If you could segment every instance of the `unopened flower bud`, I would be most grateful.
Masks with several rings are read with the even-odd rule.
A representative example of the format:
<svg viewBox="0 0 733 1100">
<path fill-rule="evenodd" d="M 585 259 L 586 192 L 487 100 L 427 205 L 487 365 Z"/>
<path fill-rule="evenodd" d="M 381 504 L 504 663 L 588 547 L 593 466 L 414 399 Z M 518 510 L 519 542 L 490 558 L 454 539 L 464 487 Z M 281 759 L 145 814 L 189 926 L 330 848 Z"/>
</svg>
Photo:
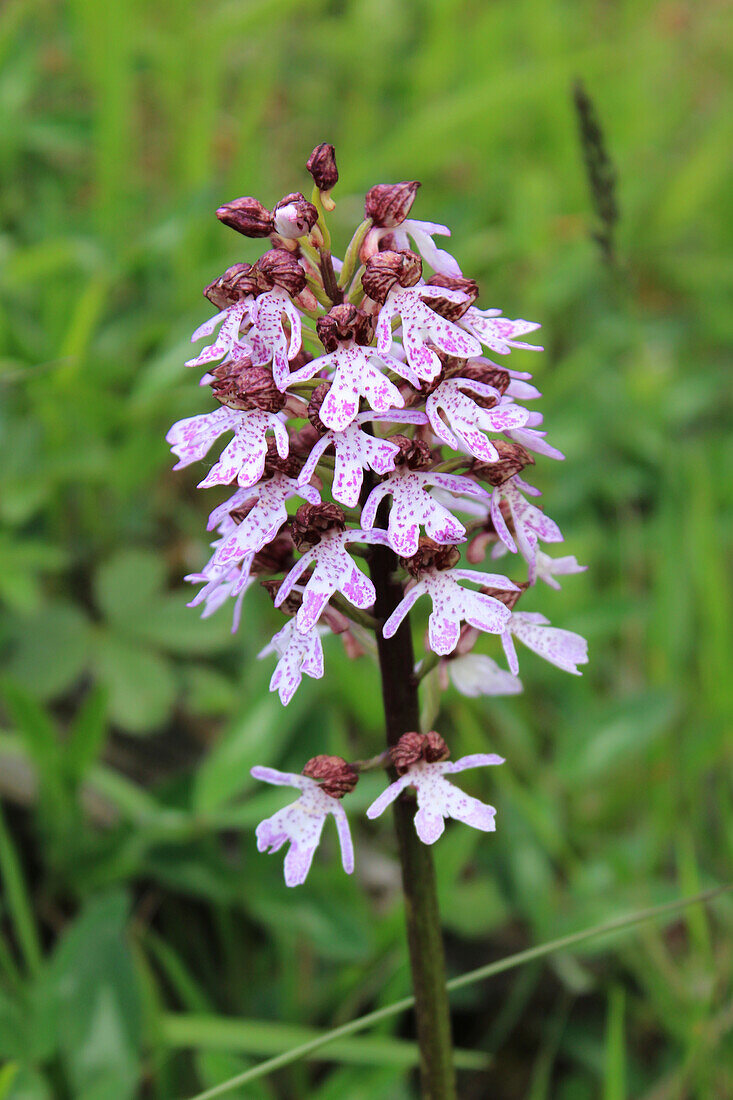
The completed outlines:
<svg viewBox="0 0 733 1100">
<path fill-rule="evenodd" d="M 231 228 L 250 238 L 265 238 L 273 231 L 273 221 L 272 216 L 265 206 L 253 197 L 241 197 L 223 205 L 216 212 L 218 219 Z"/>
<path fill-rule="evenodd" d="M 273 574 L 287 572 L 294 564 L 293 543 L 289 534 L 283 531 L 272 541 L 255 554 L 250 571 L 255 574 Z M 275 582 L 278 588 L 280 582 Z"/>
<path fill-rule="evenodd" d="M 454 369 L 445 369 L 445 377 L 457 376 L 469 378 L 493 387 L 501 394 L 505 393 L 511 381 L 511 377 L 507 371 L 492 364 L 474 361 L 469 363 L 458 361 L 461 365 Z"/>
<path fill-rule="evenodd" d="M 253 271 L 252 265 L 245 263 L 239 263 L 229 268 L 217 279 L 204 289 L 204 296 L 220 310 L 224 309 L 245 297 L 256 292 L 256 280 L 252 273 Z"/>
<path fill-rule="evenodd" d="M 317 188 L 322 192 L 329 192 L 338 181 L 339 176 L 336 164 L 334 145 L 323 143 L 315 147 L 308 159 L 306 167 L 312 177 Z"/>
<path fill-rule="evenodd" d="M 422 573 L 430 569 L 446 570 L 455 567 L 460 559 L 460 552 L 457 546 L 436 544 L 429 536 L 420 536 L 417 553 L 408 558 L 401 558 L 401 563 L 413 577 L 419 578 Z"/>
<path fill-rule="evenodd" d="M 284 459 L 280 456 L 274 439 L 268 439 L 267 446 L 267 453 L 265 459 L 264 473 L 266 477 L 272 477 L 278 472 L 296 480 L 302 467 L 302 461 L 291 453 Z"/>
<path fill-rule="evenodd" d="M 520 472 L 528 465 L 533 465 L 536 459 L 520 444 L 495 438 L 492 442 L 500 457 L 496 462 L 486 463 L 475 460 L 471 463 L 470 472 L 477 478 L 488 483 L 494 487 L 498 487 Z"/>
<path fill-rule="evenodd" d="M 425 734 L 414 732 L 408 732 L 402 735 L 391 751 L 392 760 L 399 775 L 403 774 L 412 766 L 422 761 L 429 763 L 435 763 L 448 759 L 450 752 L 444 739 L 435 730 Z"/>
<path fill-rule="evenodd" d="M 308 235 L 318 219 L 318 212 L 315 206 L 300 193 L 291 193 L 279 201 L 273 209 L 273 217 L 275 230 L 281 237 L 294 240 Z"/>
<path fill-rule="evenodd" d="M 308 420 L 318 434 L 319 437 L 325 434 L 328 429 L 321 420 L 319 415 L 320 409 L 330 389 L 329 383 L 322 383 L 316 387 L 312 393 L 307 409 Z"/>
<path fill-rule="evenodd" d="M 296 432 L 290 434 L 290 453 L 294 454 L 301 459 L 306 459 L 310 454 L 315 444 L 323 433 L 318 433 L 311 423 L 306 423 Z"/>
<path fill-rule="evenodd" d="M 433 310 L 448 320 L 454 322 L 459 320 L 476 300 L 479 292 L 478 284 L 472 279 L 463 277 L 436 274 L 427 280 L 427 285 L 461 291 L 467 296 L 464 302 L 458 303 L 440 298 L 431 298 L 427 302 Z"/>
<path fill-rule="evenodd" d="M 252 366 L 248 358 L 237 361 L 221 364 L 213 371 L 212 391 L 219 401 L 231 408 L 243 410 L 259 409 L 269 412 L 278 412 L 283 408 L 287 397 L 277 389 L 270 370 L 261 366 Z"/>
<path fill-rule="evenodd" d="M 369 344 L 373 338 L 374 326 L 374 319 L 355 306 L 348 303 L 333 306 L 326 316 L 318 319 L 316 323 L 316 329 L 318 336 L 327 352 L 335 351 L 339 344 L 353 339 L 360 344 Z"/>
<path fill-rule="evenodd" d="M 283 249 L 272 249 L 259 258 L 255 266 L 260 287 L 264 291 L 276 286 L 280 287 L 293 297 L 297 296 L 306 287 L 306 279 L 304 271 L 297 259 L 293 254 Z"/>
<path fill-rule="evenodd" d="M 399 446 L 400 450 L 395 457 L 395 467 L 403 466 L 411 470 L 425 470 L 431 466 L 433 457 L 430 446 L 425 441 L 418 439 L 411 439 L 398 433 L 390 437 L 390 442 Z"/>
<path fill-rule="evenodd" d="M 302 774 L 318 781 L 325 793 L 335 798 L 341 798 L 355 788 L 359 777 L 353 766 L 340 757 L 321 754 L 308 761 L 303 770 Z"/>
<path fill-rule="evenodd" d="M 407 181 L 392 185 L 382 184 L 373 186 L 366 194 L 365 203 L 365 209 L 366 217 L 371 218 L 375 226 L 391 228 L 400 225 L 407 216 L 413 204 L 416 192 L 420 185 L 419 181 Z"/>
<path fill-rule="evenodd" d="M 319 542 L 324 534 L 332 530 L 344 531 L 346 526 L 344 512 L 337 504 L 325 503 L 316 505 L 304 504 L 299 507 L 291 522 L 291 534 L 298 551 L 303 552 L 311 548 Z"/>
<path fill-rule="evenodd" d="M 509 591 L 497 589 L 489 586 L 482 586 L 479 591 L 486 595 L 493 597 L 506 606 L 509 610 L 513 610 L 523 593 L 529 586 L 528 582 L 519 582 L 517 591 Z"/>
<path fill-rule="evenodd" d="M 297 591 L 291 591 L 285 599 L 279 606 L 279 610 L 285 614 L 295 616 L 302 604 L 302 594 Z M 282 583 L 282 579 L 273 578 L 260 581 L 261 587 L 265 589 L 270 597 L 274 602 Z"/>
<path fill-rule="evenodd" d="M 376 253 L 368 259 L 362 277 L 362 285 L 366 294 L 376 302 L 382 304 L 393 287 L 397 284 L 403 287 L 415 286 L 422 276 L 422 262 L 418 256 L 409 250 L 395 251 L 385 250 Z"/>
</svg>

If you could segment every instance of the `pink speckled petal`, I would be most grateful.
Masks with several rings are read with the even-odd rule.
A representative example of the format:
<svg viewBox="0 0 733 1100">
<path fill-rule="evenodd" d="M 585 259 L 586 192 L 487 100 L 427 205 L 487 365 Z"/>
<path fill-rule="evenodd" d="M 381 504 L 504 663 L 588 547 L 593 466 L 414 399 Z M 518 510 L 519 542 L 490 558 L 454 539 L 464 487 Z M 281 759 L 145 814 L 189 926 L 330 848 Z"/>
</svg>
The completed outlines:
<svg viewBox="0 0 733 1100">
<path fill-rule="evenodd" d="M 445 824 L 442 814 L 434 812 L 425 807 L 420 807 L 416 813 L 414 819 L 415 827 L 420 840 L 424 843 L 430 845 L 436 842 L 444 832 Z"/>
<path fill-rule="evenodd" d="M 411 778 L 408 772 L 399 778 L 385 789 L 369 807 L 366 811 L 366 817 L 373 819 L 381 815 L 385 810 L 411 782 Z"/>
<path fill-rule="evenodd" d="M 294 787 L 304 789 L 309 785 L 307 781 L 308 777 L 305 777 L 296 773 L 286 773 L 270 767 L 258 765 L 251 768 L 250 773 L 253 777 L 262 781 L 275 785 L 281 785 Z"/>
<path fill-rule="evenodd" d="M 384 638 L 391 638 L 395 634 L 406 615 L 417 600 L 424 592 L 424 586 L 419 583 L 408 591 L 395 609 L 383 625 L 382 633 Z"/>
<path fill-rule="evenodd" d="M 510 671 L 513 675 L 517 675 L 519 670 L 519 664 L 512 636 L 507 629 L 501 634 L 501 641 L 508 663 Z"/>
<path fill-rule="evenodd" d="M 491 518 L 497 533 L 504 544 L 511 553 L 517 553 L 517 546 L 508 528 L 501 511 L 500 506 L 502 498 L 501 487 L 497 487 L 492 495 L 491 502 Z"/>
<path fill-rule="evenodd" d="M 340 844 L 343 870 L 348 874 L 353 873 L 354 867 L 354 853 L 353 844 L 346 814 L 341 804 L 337 804 L 333 809 L 333 813 L 337 829 Z"/>
<path fill-rule="evenodd" d="M 583 637 L 573 632 L 558 628 L 537 624 L 530 621 L 521 613 L 515 613 L 512 619 L 511 628 L 513 634 L 529 648 L 556 666 L 574 675 L 582 675 L 576 665 L 588 663 L 587 642 Z"/>
<path fill-rule="evenodd" d="M 376 597 L 375 589 L 371 581 L 357 566 L 353 565 L 346 579 L 341 582 L 340 589 L 346 598 L 358 608 L 365 609 L 372 606 Z"/>
<path fill-rule="evenodd" d="M 506 761 L 501 756 L 491 753 L 478 753 L 465 756 L 453 761 L 440 762 L 440 769 L 443 774 L 454 774 L 471 768 L 503 764 Z"/>
</svg>

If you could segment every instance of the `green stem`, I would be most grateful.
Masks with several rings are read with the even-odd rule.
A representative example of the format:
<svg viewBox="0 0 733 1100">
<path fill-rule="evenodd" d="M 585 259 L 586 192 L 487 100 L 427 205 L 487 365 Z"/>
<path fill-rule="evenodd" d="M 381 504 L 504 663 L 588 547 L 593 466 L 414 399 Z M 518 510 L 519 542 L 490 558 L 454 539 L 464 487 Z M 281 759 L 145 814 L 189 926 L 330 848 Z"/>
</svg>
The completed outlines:
<svg viewBox="0 0 733 1100">
<path fill-rule="evenodd" d="M 415 997 L 415 1010 L 423 1100 L 456 1100 L 456 1087 L 442 936 L 434 867 L 431 850 L 418 839 L 414 824 L 415 802 L 399 797 L 394 804 L 394 816 L 403 883 L 408 944 Z M 408 615 L 390 640 L 377 631 L 377 641 L 388 746 L 393 747 L 405 732 L 420 730 L 420 719 L 411 630 Z M 375 613 L 378 622 L 384 622 L 402 598 L 402 587 L 395 579 L 396 557 L 388 547 L 375 546 L 370 561 L 370 572 L 376 590 Z"/>
</svg>

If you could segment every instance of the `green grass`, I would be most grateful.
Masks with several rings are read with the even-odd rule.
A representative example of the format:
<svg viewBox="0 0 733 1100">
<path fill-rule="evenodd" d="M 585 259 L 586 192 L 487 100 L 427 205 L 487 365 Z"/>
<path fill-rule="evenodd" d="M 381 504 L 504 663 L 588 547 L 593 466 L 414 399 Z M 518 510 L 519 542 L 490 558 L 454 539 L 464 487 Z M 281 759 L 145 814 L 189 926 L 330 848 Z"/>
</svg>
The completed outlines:
<svg viewBox="0 0 733 1100">
<path fill-rule="evenodd" d="M 450 829 L 435 850 L 451 975 L 611 918 L 732 879 L 730 558 L 733 508 L 728 360 L 732 288 L 730 31 L 725 5 L 545 0 L 311 3 L 219 0 L 5 1 L 0 10 L 0 637 L 3 656 L 0 777 L 5 826 L 0 833 L 0 1098 L 180 1100 L 244 1071 L 259 1058 L 409 994 L 390 827 L 356 826 L 363 881 L 346 880 L 325 841 L 306 888 L 285 894 L 278 861 L 256 855 L 252 827 L 279 803 L 247 776 L 255 761 L 297 768 L 314 752 L 379 751 L 382 737 L 375 669 L 330 650 L 325 680 L 307 682 L 286 712 L 266 692 L 270 668 L 252 659 L 278 621 L 263 593 L 251 593 L 249 629 L 232 640 L 225 617 L 202 623 L 186 608 L 181 576 L 204 561 L 206 505 L 193 474 L 172 475 L 163 436 L 170 422 L 201 407 L 193 377 L 183 367 L 190 331 L 210 313 L 199 288 L 257 249 L 217 224 L 213 208 L 242 192 L 271 203 L 306 182 L 304 159 L 319 140 L 335 142 L 341 174 L 333 223 L 337 247 L 361 215 L 360 197 L 373 182 L 421 178 L 415 215 L 451 224 L 455 253 L 482 287 L 482 303 L 543 322 L 544 355 L 527 362 L 545 395 L 546 425 L 568 460 L 539 463 L 536 481 L 587 573 L 537 595 L 532 608 L 590 637 L 591 663 L 580 681 L 526 656 L 523 697 L 490 703 L 451 697 L 440 724 L 458 753 L 494 749 L 509 760 L 491 779 L 499 831 L 490 838 Z M 614 943 L 593 942 L 453 994 L 458 1046 L 493 1058 L 487 1070 L 462 1070 L 462 1097 L 705 1100 L 732 1092 L 730 898 Z M 293 1063 L 231 1096 L 408 1100 L 414 1094 L 408 1018 L 311 1062 Z M 594 99 L 619 176 L 618 269 L 610 272 L 600 259 L 570 93 L 578 77 Z M 217 1043 L 196 1038 L 171 1044 L 171 1021 L 228 1018 Z M 356 794 L 365 807 L 372 789 L 365 779 Z"/>
</svg>

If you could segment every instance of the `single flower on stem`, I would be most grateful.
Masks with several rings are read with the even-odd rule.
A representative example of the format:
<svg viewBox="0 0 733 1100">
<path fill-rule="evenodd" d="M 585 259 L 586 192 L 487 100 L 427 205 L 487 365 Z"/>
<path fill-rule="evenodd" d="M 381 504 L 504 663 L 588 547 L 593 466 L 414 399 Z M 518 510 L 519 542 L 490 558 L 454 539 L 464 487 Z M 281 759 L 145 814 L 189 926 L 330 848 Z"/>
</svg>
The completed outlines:
<svg viewBox="0 0 733 1100">
<path fill-rule="evenodd" d="M 330 814 L 334 816 L 339 838 L 343 868 L 348 875 L 354 871 L 353 846 L 347 819 L 339 798 L 354 788 L 358 779 L 356 772 L 343 759 L 336 757 L 316 757 L 306 765 L 303 774 L 287 773 L 264 766 L 256 766 L 251 769 L 252 776 L 270 784 L 291 786 L 301 791 L 299 798 L 259 824 L 256 829 L 257 847 L 260 852 L 276 852 L 286 843 L 291 843 L 284 862 L 284 877 L 287 886 L 301 885 L 308 875 L 326 818 Z M 310 776 L 314 773 L 319 777 L 326 773 L 326 778 L 321 782 Z"/>
<path fill-rule="evenodd" d="M 411 608 L 422 595 L 429 595 L 433 604 L 429 620 L 429 645 L 434 652 L 444 656 L 456 649 L 460 634 L 460 624 L 464 621 L 482 631 L 495 634 L 504 634 L 512 614 L 499 599 L 487 594 L 466 589 L 458 582 L 465 581 L 487 585 L 497 590 L 519 592 L 519 587 L 503 575 L 483 573 L 479 571 L 423 564 L 421 560 L 425 555 L 423 549 L 407 564 L 415 579 L 398 605 L 383 625 L 382 632 L 385 638 L 392 637 Z M 453 561 L 457 560 L 457 548 L 449 546 L 443 560 L 451 561 L 450 551 L 456 552 Z M 422 539 L 423 548 L 433 540 Z M 441 559 L 428 547 L 433 558 Z"/>
<path fill-rule="evenodd" d="M 368 411 L 357 414 L 353 422 L 341 431 L 327 430 L 314 445 L 301 471 L 299 480 L 301 485 L 310 481 L 324 452 L 331 446 L 335 451 L 335 463 L 331 489 L 334 499 L 348 508 L 355 508 L 358 504 L 365 470 L 369 469 L 382 476 L 395 468 L 395 458 L 399 453 L 399 444 L 392 439 L 380 438 L 362 431 L 362 425 L 369 423 L 423 425 L 427 420 L 425 414 L 417 410 L 400 410 L 395 409 L 383 415 Z M 329 388 L 325 385 L 315 390 L 308 409 L 312 422 L 314 413 L 318 419 L 320 431 L 324 426 L 317 415 Z"/>
<path fill-rule="evenodd" d="M 305 583 L 302 604 L 296 615 L 297 628 L 307 634 L 315 625 L 335 592 L 341 592 L 356 608 L 365 609 L 374 605 L 375 591 L 372 582 L 356 565 L 344 547 L 350 542 L 385 543 L 385 532 L 346 528 L 343 514 L 337 505 L 302 505 L 296 514 L 297 528 L 293 528 L 293 536 L 299 549 L 307 549 L 281 583 L 275 601 L 275 606 L 279 608 L 308 567 L 313 566 L 313 571 Z"/>
<path fill-rule="evenodd" d="M 502 641 L 511 672 L 517 675 L 519 664 L 512 638 L 517 638 L 526 646 L 549 662 L 563 670 L 575 675 L 582 675 L 577 666 L 588 662 L 587 641 L 577 633 L 551 626 L 548 619 L 542 614 L 516 611 L 511 614 L 506 630 L 502 634 Z"/>
<path fill-rule="evenodd" d="M 516 338 L 541 328 L 540 324 L 520 319 L 512 320 L 501 316 L 502 311 L 497 309 L 481 310 L 471 305 L 460 321 L 460 325 L 495 353 L 505 355 L 516 349 L 542 351 L 542 347 L 520 341 Z"/>
<path fill-rule="evenodd" d="M 436 246 L 433 240 L 434 236 L 451 236 L 450 228 L 438 223 L 407 218 L 420 184 L 416 181 L 406 181 L 392 185 L 379 184 L 371 188 L 366 197 L 365 206 L 366 217 L 373 222 L 362 247 L 362 261 L 364 262 L 380 248 L 380 243 L 388 239 L 391 247 L 400 250 L 408 250 L 410 237 L 417 250 L 434 271 L 449 276 L 461 276 L 461 270 L 455 258 L 446 251 Z"/>
<path fill-rule="evenodd" d="M 446 818 L 451 817 L 482 831 L 495 831 L 495 809 L 466 794 L 447 780 L 444 776 L 475 767 L 503 764 L 505 759 L 495 754 L 473 754 L 454 761 L 447 760 L 448 748 L 441 736 L 433 731 L 425 735 L 407 732 L 400 740 L 391 755 L 399 776 L 367 809 L 367 816 L 372 819 L 378 817 L 408 786 L 416 789 L 418 809 L 414 821 L 418 837 L 426 844 L 434 844 L 444 832 Z"/>
<path fill-rule="evenodd" d="M 268 687 L 271 692 L 278 691 L 281 702 L 285 707 L 289 704 L 301 682 L 303 673 L 312 678 L 321 679 L 324 673 L 324 658 L 321 637 L 328 632 L 328 628 L 317 626 L 305 633 L 298 630 L 294 619 L 289 619 L 281 630 L 274 635 L 270 643 L 259 652 L 258 657 L 263 658 L 274 652 L 278 654 L 278 661 Z"/>
</svg>

